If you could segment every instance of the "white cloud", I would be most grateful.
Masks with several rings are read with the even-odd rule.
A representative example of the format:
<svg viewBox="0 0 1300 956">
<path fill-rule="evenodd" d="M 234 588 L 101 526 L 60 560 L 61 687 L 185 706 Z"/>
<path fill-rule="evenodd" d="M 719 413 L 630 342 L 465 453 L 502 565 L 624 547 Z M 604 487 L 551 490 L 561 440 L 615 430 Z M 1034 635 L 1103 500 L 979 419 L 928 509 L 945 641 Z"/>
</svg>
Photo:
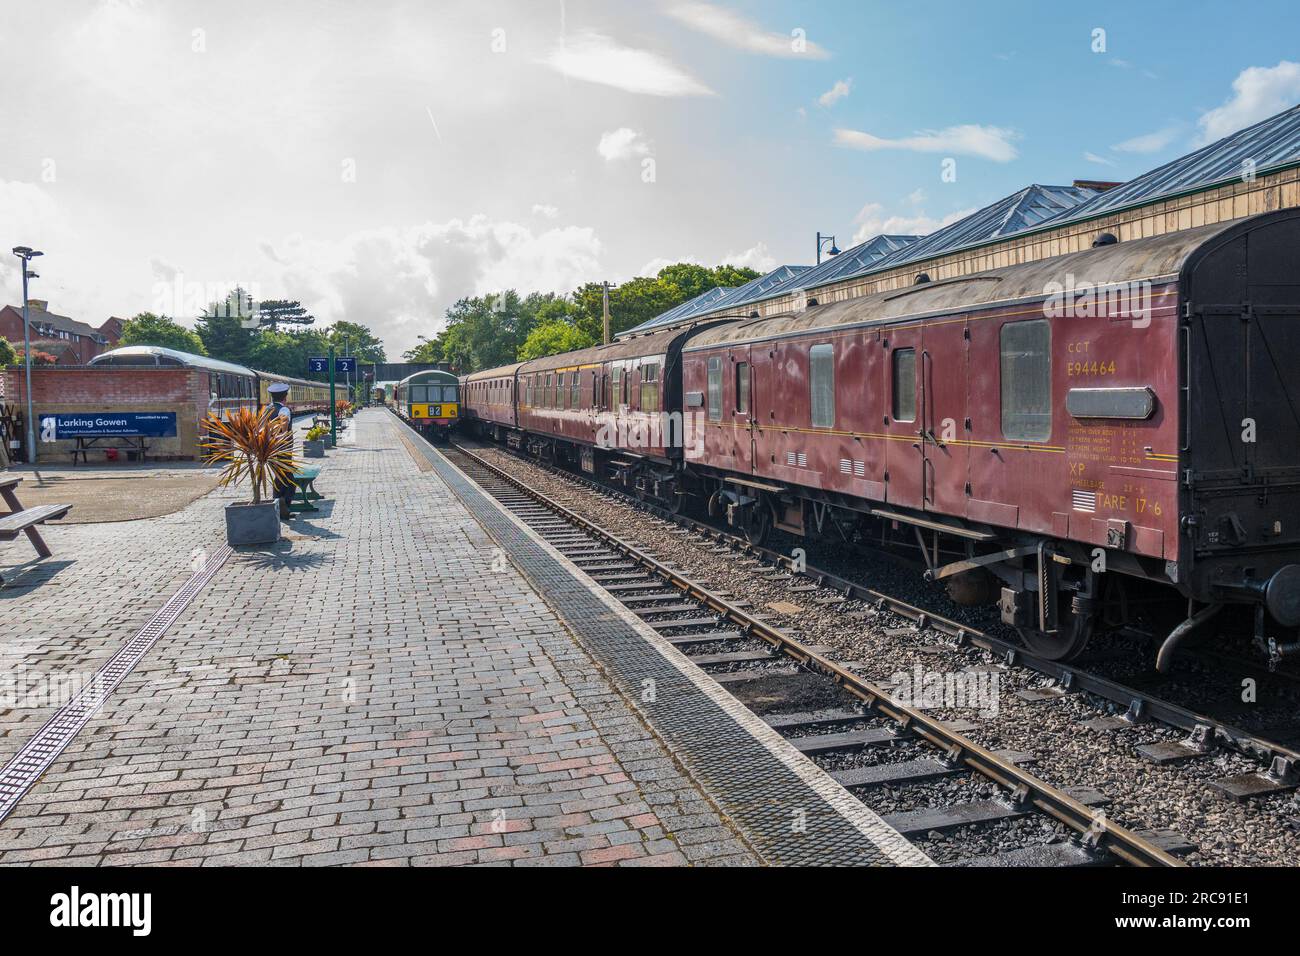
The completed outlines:
<svg viewBox="0 0 1300 956">
<path fill-rule="evenodd" d="M 675 258 L 657 257 L 644 264 L 634 275 L 638 276 L 651 277 L 657 276 L 658 272 L 667 266 L 682 263 L 686 263 L 698 265 L 702 264 L 698 259 L 692 256 L 680 256 Z"/>
<path fill-rule="evenodd" d="M 1300 63 L 1283 60 L 1275 67 L 1250 67 L 1242 71 L 1233 82 L 1233 94 L 1226 103 L 1203 114 L 1198 121 L 1200 132 L 1199 140 L 1202 145 L 1212 142 L 1295 105 L 1300 98 Z"/>
<path fill-rule="evenodd" d="M 828 108 L 841 99 L 848 96 L 851 91 L 853 81 L 851 77 L 843 80 L 837 80 L 829 90 L 822 94 L 818 99 L 818 103 L 824 108 Z"/>
<path fill-rule="evenodd" d="M 1124 141 L 1111 147 L 1115 151 L 1128 153 L 1147 154 L 1158 152 L 1166 148 L 1176 139 L 1180 132 L 1180 128 L 1174 124 L 1147 134 L 1140 135 Z"/>
<path fill-rule="evenodd" d="M 631 92 L 659 96 L 713 96 L 714 92 L 668 60 L 652 52 L 621 46 L 614 39 L 592 32 L 587 32 L 561 42 L 542 62 L 568 77 L 611 86 Z"/>
<path fill-rule="evenodd" d="M 645 155 L 650 152 L 649 146 L 641 133 L 628 127 L 620 128 L 602 133 L 596 150 L 608 163 Z"/>
<path fill-rule="evenodd" d="M 858 225 L 850 244 L 856 245 L 878 235 L 926 235 L 942 227 L 962 219 L 976 211 L 972 208 L 953 212 L 939 219 L 920 213 L 910 216 L 884 215 L 884 207 L 881 203 L 868 202 L 853 219 Z"/>
<path fill-rule="evenodd" d="M 703 2 L 675 3 L 667 10 L 668 14 L 690 27 L 730 46 L 750 52 L 776 57 L 826 59 L 831 55 L 816 43 L 806 39 L 804 34 L 795 34 L 794 29 L 786 33 L 766 30 L 758 24 L 726 8 Z"/>
<path fill-rule="evenodd" d="M 1117 165 L 1114 160 L 1094 153 L 1087 150 L 1084 154 L 1085 160 L 1092 163 L 1113 167 Z"/>
<path fill-rule="evenodd" d="M 388 228 L 358 232 L 333 242 L 294 235 L 267 247 L 262 273 L 250 278 L 300 301 L 314 313 L 323 327 L 342 317 L 369 324 L 384 341 L 391 358 L 414 345 L 419 335 L 433 336 L 443 325 L 443 312 L 460 297 L 514 289 L 521 291 L 567 291 L 600 273 L 601 243 L 592 228 L 568 226 L 536 232 L 521 224 L 476 215 L 466 220 L 452 219 L 442 223 L 428 222 L 404 229 Z"/>
<path fill-rule="evenodd" d="M 559 210 L 557 206 L 546 204 L 534 204 L 532 207 L 532 213 L 546 219 L 554 219 L 559 215 Z"/>
<path fill-rule="evenodd" d="M 767 273 L 777 266 L 777 261 L 771 254 L 766 244 L 760 241 L 754 246 L 740 252 L 729 252 L 720 258 L 720 264 L 751 268 L 761 273 Z"/>
<path fill-rule="evenodd" d="M 976 156 L 999 162 L 1007 162 L 1016 158 L 1018 153 L 1012 141 L 1020 137 L 1014 130 L 996 127 L 971 124 L 963 124 L 939 130 L 922 130 L 910 137 L 886 139 L 861 131 L 839 128 L 835 130 L 835 141 L 837 145 L 868 151 L 894 149 Z"/>
</svg>

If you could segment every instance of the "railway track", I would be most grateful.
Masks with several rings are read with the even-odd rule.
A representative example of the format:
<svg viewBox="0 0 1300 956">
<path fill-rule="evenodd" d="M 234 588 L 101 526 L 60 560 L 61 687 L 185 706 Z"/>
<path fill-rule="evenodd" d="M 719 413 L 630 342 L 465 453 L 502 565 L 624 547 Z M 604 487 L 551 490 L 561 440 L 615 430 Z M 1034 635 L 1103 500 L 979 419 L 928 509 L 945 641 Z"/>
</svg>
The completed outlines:
<svg viewBox="0 0 1300 956">
<path fill-rule="evenodd" d="M 653 514 L 660 519 L 700 535 L 738 555 L 747 556 L 851 600 L 863 601 L 914 623 L 919 631 L 928 631 L 958 647 L 965 645 L 983 649 L 1010 667 L 1020 667 L 1050 679 L 1050 686 L 1036 693 L 1043 700 L 1084 693 L 1111 704 L 1116 713 L 1100 715 L 1088 725 L 1090 730 L 1118 729 L 1152 721 L 1186 733 L 1185 740 L 1145 745 L 1138 749 L 1153 763 L 1169 763 L 1210 758 L 1222 750 L 1236 752 L 1258 763 L 1257 771 L 1228 775 L 1209 784 L 1224 797 L 1240 800 L 1293 789 L 1300 783 L 1300 749 L 1265 738 L 1221 718 L 1172 702 L 1149 690 L 1140 689 L 1077 666 L 1036 657 L 1020 645 L 863 584 L 803 562 L 770 547 L 759 546 L 704 521 L 665 509 L 623 490 L 554 465 L 527 458 L 531 464 L 565 480 Z"/>
<path fill-rule="evenodd" d="M 1106 816 L 1106 797 L 1088 788 L 1057 788 L 1025 769 L 1035 761 L 1032 754 L 984 748 L 962 734 L 974 725 L 960 721 L 945 722 L 911 706 L 826 655 L 827 648 L 808 644 L 774 625 L 728 593 L 711 590 L 537 490 L 460 444 L 438 449 L 463 472 L 744 703 L 906 837 L 945 835 L 948 841 L 979 833 L 983 827 L 1034 818 L 1055 831 L 1055 842 L 1030 842 L 994 853 L 977 852 L 954 860 L 959 865 L 1024 865 L 1069 866 L 1098 865 L 1180 866 L 1176 854 L 1194 849 L 1173 832 L 1132 831 Z M 924 796 L 932 783 L 960 778 L 980 782 L 969 791 L 983 797 L 934 804 Z M 915 790 L 919 795 L 914 808 L 890 813 L 898 798 Z"/>
</svg>

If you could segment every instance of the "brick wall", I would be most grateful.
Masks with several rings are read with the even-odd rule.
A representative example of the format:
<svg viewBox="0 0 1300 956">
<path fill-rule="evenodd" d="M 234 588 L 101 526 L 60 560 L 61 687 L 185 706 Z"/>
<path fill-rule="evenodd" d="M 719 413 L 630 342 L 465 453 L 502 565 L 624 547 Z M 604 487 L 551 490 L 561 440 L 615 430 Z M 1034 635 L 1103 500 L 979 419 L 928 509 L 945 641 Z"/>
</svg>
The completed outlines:
<svg viewBox="0 0 1300 956">
<path fill-rule="evenodd" d="M 209 404 L 208 375 L 206 371 L 182 368 L 33 367 L 32 374 L 35 417 L 55 413 L 152 412 L 175 412 L 177 416 L 177 437 L 149 438 L 150 457 L 191 460 L 198 457 L 198 423 L 207 413 Z M 4 371 L 4 401 L 20 411 L 25 411 L 26 395 L 23 368 Z M 38 461 L 70 462 L 74 440 L 40 444 L 37 449 Z"/>
</svg>

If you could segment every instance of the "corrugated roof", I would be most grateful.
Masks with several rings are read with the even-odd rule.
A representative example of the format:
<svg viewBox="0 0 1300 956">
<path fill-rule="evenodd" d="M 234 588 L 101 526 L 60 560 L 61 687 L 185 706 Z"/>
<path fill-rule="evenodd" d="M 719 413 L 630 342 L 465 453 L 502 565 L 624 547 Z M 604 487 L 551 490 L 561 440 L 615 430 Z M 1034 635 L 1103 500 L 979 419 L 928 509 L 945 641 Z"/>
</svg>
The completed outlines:
<svg viewBox="0 0 1300 956">
<path fill-rule="evenodd" d="M 1300 162 L 1300 106 L 1296 106 L 1221 139 L 1094 197 L 1057 216 L 1052 224 L 1074 221 L 1157 200 L 1163 197 L 1206 188 L 1243 177 L 1243 162 L 1253 161 L 1255 174 L 1260 174 L 1272 168 Z"/>
<path fill-rule="evenodd" d="M 783 265 L 762 276 L 756 278 L 739 287 L 735 288 L 709 306 L 709 311 L 736 307 L 763 299 L 774 293 L 777 288 L 797 279 L 812 267 L 800 265 Z"/>
<path fill-rule="evenodd" d="M 635 333 L 639 334 L 648 330 L 669 325 L 710 308 L 712 304 L 739 287 L 715 287 L 650 319 L 633 328 L 619 333 L 618 338 Z"/>
<path fill-rule="evenodd" d="M 875 263 L 923 237 L 910 235 L 878 235 L 840 253 L 797 277 L 798 281 L 785 283 L 782 291 L 790 291 L 797 287 L 806 289 L 862 274 L 872 268 Z M 781 294 L 776 290 L 772 290 L 776 294 Z"/>
<path fill-rule="evenodd" d="M 1037 185 L 1033 184 L 938 230 L 878 261 L 864 271 L 872 272 L 943 255 L 958 249 L 1009 236 L 1034 227 L 1065 212 L 1098 195 L 1098 190 L 1086 187 Z"/>
</svg>

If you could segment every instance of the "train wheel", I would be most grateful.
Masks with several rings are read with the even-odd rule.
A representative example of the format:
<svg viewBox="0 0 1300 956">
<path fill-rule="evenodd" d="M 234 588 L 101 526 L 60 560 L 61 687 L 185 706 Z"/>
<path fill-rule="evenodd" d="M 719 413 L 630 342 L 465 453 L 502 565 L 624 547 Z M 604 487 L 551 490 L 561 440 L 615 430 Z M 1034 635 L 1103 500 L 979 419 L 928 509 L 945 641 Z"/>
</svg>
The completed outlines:
<svg viewBox="0 0 1300 956">
<path fill-rule="evenodd" d="M 766 539 L 771 528 L 771 512 L 764 502 L 760 501 L 749 509 L 749 515 L 744 530 L 745 539 L 752 545 L 761 546 Z"/>
<path fill-rule="evenodd" d="M 665 509 L 675 515 L 681 512 L 685 499 L 685 493 L 675 481 L 668 490 L 663 500 Z"/>
<path fill-rule="evenodd" d="M 1051 661 L 1070 661 L 1079 656 L 1085 649 L 1095 630 L 1095 616 L 1072 613 L 1062 621 L 1056 634 L 1048 634 L 1034 628 L 1018 626 L 1017 630 L 1028 651 L 1035 656 Z"/>
</svg>

